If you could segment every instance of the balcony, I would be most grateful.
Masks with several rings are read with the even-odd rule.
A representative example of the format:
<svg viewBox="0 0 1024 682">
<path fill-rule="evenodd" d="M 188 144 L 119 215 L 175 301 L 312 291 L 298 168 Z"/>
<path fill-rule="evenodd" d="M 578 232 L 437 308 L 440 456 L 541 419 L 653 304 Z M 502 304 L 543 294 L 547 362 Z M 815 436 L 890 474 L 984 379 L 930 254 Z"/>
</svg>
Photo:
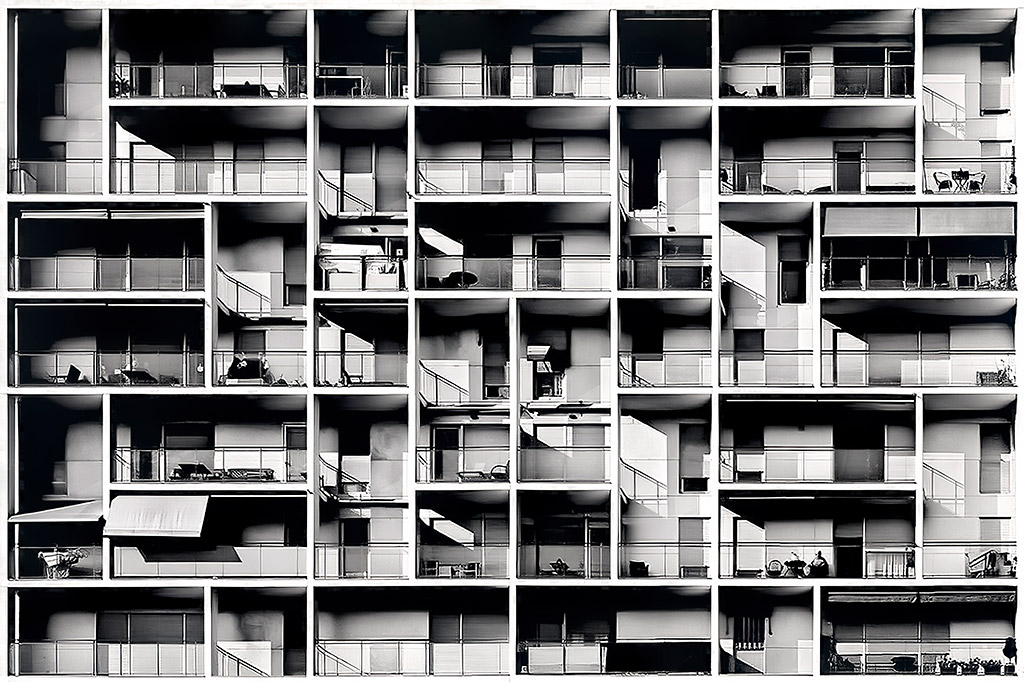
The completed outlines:
<svg viewBox="0 0 1024 682">
<path fill-rule="evenodd" d="M 29 546 L 22 544 L 16 544 L 11 547 L 14 562 L 13 577 L 17 580 L 31 580 L 96 579 L 102 577 L 103 551 L 100 545 L 67 545 Z"/>
<path fill-rule="evenodd" d="M 269 578 L 300 577 L 306 573 L 306 547 L 271 543 L 256 543 L 242 546 L 221 546 L 231 557 L 221 560 L 147 561 L 146 556 L 135 546 L 113 546 L 113 576 L 117 578 L 225 578 L 240 577 Z"/>
<path fill-rule="evenodd" d="M 871 579 L 903 579 L 915 577 L 915 553 L 913 545 L 898 543 L 864 543 L 847 545 L 828 542 L 770 541 L 724 541 L 720 548 L 720 578 L 789 578 L 794 579 L 847 577 L 851 575 Z M 819 552 L 827 563 L 825 568 L 818 568 L 812 562 Z M 851 566 L 851 561 L 859 562 L 859 566 Z"/>
<path fill-rule="evenodd" d="M 491 542 L 453 545 L 419 542 L 417 549 L 419 564 L 418 578 L 508 578 L 508 544 Z"/>
<path fill-rule="evenodd" d="M 218 386 L 305 386 L 305 382 L 302 378 L 305 374 L 305 352 L 301 350 L 270 350 L 260 351 L 256 357 L 247 357 L 238 351 L 215 350 L 213 354 L 213 375 Z"/>
<path fill-rule="evenodd" d="M 139 159 L 113 158 L 111 162 L 113 175 L 112 194 L 158 194 L 263 195 L 301 195 L 306 191 L 306 162 L 304 158 L 284 158 L 243 160 L 221 159 L 185 159 L 163 158 Z"/>
<path fill-rule="evenodd" d="M 611 284 L 609 256 L 565 255 L 558 257 L 544 257 L 523 255 L 502 257 L 433 256 L 420 258 L 421 270 L 420 289 L 478 289 L 512 291 L 609 291 Z M 449 272 L 445 277 L 432 277 L 425 273 Z"/>
<path fill-rule="evenodd" d="M 10 158 L 8 162 L 8 191 L 12 194 L 98 194 L 102 192 L 102 159 L 91 159 L 35 160 L 15 158 Z"/>
<path fill-rule="evenodd" d="M 541 544 L 522 542 L 519 548 L 519 576 L 525 578 L 563 578 L 598 579 L 610 577 L 611 549 L 608 545 L 569 543 L 545 543 Z"/>
<path fill-rule="evenodd" d="M 364 303 L 322 304 L 317 306 L 317 317 L 314 377 L 317 386 L 345 387 L 362 386 L 403 386 L 407 384 L 407 312 L 404 304 L 398 305 L 385 302 L 362 302 Z"/>
<path fill-rule="evenodd" d="M 408 84 L 408 70 L 406 64 L 369 64 L 317 63 L 315 69 L 315 97 L 332 98 L 407 98 Z"/>
<path fill-rule="evenodd" d="M 834 349 L 822 354 L 822 381 L 825 386 L 954 386 L 1000 387 L 1016 386 L 1014 351 L 937 350 L 895 349 L 880 350 Z"/>
<path fill-rule="evenodd" d="M 314 93 L 317 98 L 408 98 L 407 36 L 408 32 L 408 18 L 406 10 L 333 10 L 315 10 L 314 77 Z"/>
<path fill-rule="evenodd" d="M 347 639 L 343 640 L 317 639 L 315 646 L 315 668 L 317 676 L 359 676 L 382 675 L 436 676 L 483 676 L 508 675 L 509 644 L 507 640 L 490 640 L 474 637 L 472 641 L 450 642 L 435 642 L 423 640 L 405 640 L 375 639 L 369 640 Z"/>
<path fill-rule="evenodd" d="M 620 578 L 660 578 L 705 579 L 709 578 L 709 565 L 712 546 L 710 542 L 693 541 L 661 542 L 654 541 L 646 542 L 621 542 L 619 546 L 620 562 Z"/>
<path fill-rule="evenodd" d="M 57 255 L 40 257 L 16 256 L 12 259 L 12 283 L 15 291 L 98 291 L 115 292 L 150 291 L 204 291 L 204 259 L 200 257 L 163 257 Z"/>
<path fill-rule="evenodd" d="M 48 641 L 13 641 L 10 646 L 10 672 L 15 675 L 29 675 L 143 677 L 203 677 L 204 643 L 147 643 L 103 642 L 87 639 L 61 639 Z"/>
<path fill-rule="evenodd" d="M 913 80 L 914 68 L 912 64 L 891 63 L 887 64 L 863 63 L 840 64 L 808 61 L 802 64 L 790 64 L 763 62 L 739 62 L 723 63 L 721 67 L 722 98 L 829 98 L 874 99 L 910 98 L 914 96 Z M 912 52 L 908 50 L 899 54 L 904 58 L 912 60 Z"/>
<path fill-rule="evenodd" d="M 1014 541 L 998 542 L 952 542 L 932 541 L 925 538 L 923 545 L 923 575 L 927 578 L 1005 578 L 1013 579 L 1017 577 L 1016 567 L 1017 545 Z"/>
<path fill-rule="evenodd" d="M 712 259 L 710 255 L 700 255 L 688 256 L 680 254 L 672 256 L 624 256 L 619 258 L 620 278 L 620 287 L 625 289 L 648 290 L 699 290 L 710 291 Z"/>
<path fill-rule="evenodd" d="M 535 446 L 522 445 L 519 449 L 519 480 L 526 482 L 605 482 L 610 481 L 609 466 L 611 447 L 606 445 L 595 446 L 589 445 L 550 445 L 537 442 Z M 535 442 L 534 438 L 527 438 L 527 442 Z"/>
<path fill-rule="evenodd" d="M 315 353 L 317 386 L 338 387 L 365 386 L 407 386 L 407 354 L 403 352 L 345 351 L 331 351 L 319 350 Z"/>
<path fill-rule="evenodd" d="M 722 195 L 745 194 L 765 195 L 780 194 L 847 194 L 914 193 L 914 163 L 913 158 L 893 158 L 874 157 L 867 159 L 848 160 L 837 158 L 775 158 L 723 161 L 721 168 L 721 190 Z"/>
<path fill-rule="evenodd" d="M 629 388 L 646 388 L 680 386 L 709 386 L 711 379 L 711 350 L 666 350 L 659 353 L 641 353 L 629 351 L 619 351 L 619 386 Z"/>
<path fill-rule="evenodd" d="M 913 446 L 889 446 L 875 449 L 832 447 L 825 446 L 796 448 L 768 445 L 759 447 L 733 448 L 722 447 L 721 452 L 721 482 L 726 483 L 812 483 L 861 482 L 913 483 L 915 479 L 915 451 Z M 852 462 L 871 462 L 870 471 L 837 471 L 837 466 L 843 459 Z"/>
<path fill-rule="evenodd" d="M 408 278 L 406 274 L 407 262 L 405 256 L 393 255 L 384 255 L 382 249 L 369 247 L 365 249 L 355 245 L 350 249 L 345 249 L 343 244 L 321 244 L 317 262 L 320 268 L 322 290 L 338 292 L 365 291 L 406 291 Z M 345 254 L 346 250 L 367 251 L 371 253 Z M 376 255 L 371 252 L 380 250 L 382 254 Z"/>
<path fill-rule="evenodd" d="M 607 160 L 585 158 L 553 160 L 535 160 L 439 159 L 419 158 L 417 162 L 418 193 L 426 195 L 469 195 L 492 194 L 517 195 L 603 195 L 609 192 L 609 164 Z"/>
<path fill-rule="evenodd" d="M 1015 675 L 1015 665 L 1005 660 L 1002 650 L 1006 642 L 1006 638 L 976 638 L 958 637 L 946 639 L 889 639 L 877 638 L 842 641 L 842 652 L 830 656 L 826 668 L 822 672 L 828 675 L 923 675 L 927 674 L 954 675 Z"/>
<path fill-rule="evenodd" d="M 125 447 L 117 448 L 114 454 L 114 470 L 113 479 L 115 483 L 144 482 L 167 483 L 228 483 L 304 482 L 306 478 L 305 465 L 306 450 L 278 446 L 231 446 L 188 450 L 163 448 L 145 449 Z"/>
<path fill-rule="evenodd" d="M 1009 291 L 1016 290 L 1015 273 L 1016 264 L 1014 255 L 994 256 L 845 256 L 831 255 L 823 258 L 823 288 L 827 290 L 990 290 Z"/>
<path fill-rule="evenodd" d="M 59 385 L 64 386 L 86 386 L 99 384 L 108 387 L 167 386 L 174 387 L 194 387 L 203 385 L 203 356 L 201 352 L 163 351 L 139 352 L 77 350 L 15 351 L 12 355 L 14 367 L 13 386 Z"/>
<path fill-rule="evenodd" d="M 622 64 L 619 68 L 619 89 L 620 97 L 626 99 L 678 99 L 707 98 L 711 90 L 711 68 L 656 65 L 644 65 Z"/>
<path fill-rule="evenodd" d="M 117 61 L 111 76 L 111 97 L 116 98 L 242 98 L 283 99 L 305 97 L 305 69 L 304 65 L 285 62 L 261 62 L 257 61 L 190 63 L 148 63 Z"/>
<path fill-rule="evenodd" d="M 407 565 L 409 550 L 406 542 L 372 542 L 366 545 L 340 545 L 325 543 L 316 543 L 314 550 L 314 577 L 320 579 L 401 579 L 407 576 Z"/>
<path fill-rule="evenodd" d="M 933 156 L 926 152 L 922 180 L 925 194 L 956 195 L 1008 195 L 1017 193 L 1014 157 L 987 156 L 983 157 L 961 157 Z"/>
<path fill-rule="evenodd" d="M 484 483 L 507 484 L 509 480 L 509 449 L 506 432 L 504 439 L 506 443 L 496 443 L 492 445 L 443 445 L 425 446 L 417 449 L 417 481 L 428 483 Z M 463 437 L 471 436 L 471 429 L 467 426 Z"/>
<path fill-rule="evenodd" d="M 497 99 L 568 98 L 582 99 L 607 98 L 610 94 L 610 65 L 605 63 L 549 64 L 517 63 L 507 64 L 483 63 L 449 63 L 418 64 L 418 95 L 426 98 Z"/>
<path fill-rule="evenodd" d="M 723 348 L 720 352 L 720 383 L 724 385 L 747 386 L 807 386 L 812 384 L 813 351 L 809 349 L 786 349 L 732 350 Z"/>
</svg>

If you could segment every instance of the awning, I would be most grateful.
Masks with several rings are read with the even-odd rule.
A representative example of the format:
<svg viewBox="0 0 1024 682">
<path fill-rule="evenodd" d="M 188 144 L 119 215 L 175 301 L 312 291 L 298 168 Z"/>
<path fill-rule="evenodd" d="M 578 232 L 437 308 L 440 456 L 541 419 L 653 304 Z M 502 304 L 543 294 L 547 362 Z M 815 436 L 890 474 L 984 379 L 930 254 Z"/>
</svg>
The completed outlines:
<svg viewBox="0 0 1024 682">
<path fill-rule="evenodd" d="M 831 206 L 826 208 L 824 220 L 823 233 L 825 237 L 866 236 L 917 236 L 917 207 L 873 207 Z"/>
<path fill-rule="evenodd" d="M 58 508 L 19 514 L 10 517 L 8 522 L 17 523 L 61 523 L 98 522 L 102 516 L 102 502 L 97 500 L 82 503 L 74 504 Z"/>
<path fill-rule="evenodd" d="M 920 236 L 1004 235 L 1013 236 L 1015 232 L 1014 225 L 1014 208 L 1007 206 L 946 206 L 942 207 L 920 207 L 921 222 L 920 229 Z"/>
<path fill-rule="evenodd" d="M 153 537 L 162 536 L 196 538 L 200 537 L 209 500 L 208 496 L 168 496 L 124 495 L 112 499 L 103 535 L 114 537 Z"/>
<path fill-rule="evenodd" d="M 916 603 L 919 596 L 917 592 L 886 593 L 868 592 L 842 592 L 840 593 L 830 593 L 827 600 L 831 603 Z"/>
<path fill-rule="evenodd" d="M 1010 590 L 1005 591 L 949 592 L 922 592 L 920 598 L 922 603 L 1016 603 L 1016 593 Z"/>
</svg>

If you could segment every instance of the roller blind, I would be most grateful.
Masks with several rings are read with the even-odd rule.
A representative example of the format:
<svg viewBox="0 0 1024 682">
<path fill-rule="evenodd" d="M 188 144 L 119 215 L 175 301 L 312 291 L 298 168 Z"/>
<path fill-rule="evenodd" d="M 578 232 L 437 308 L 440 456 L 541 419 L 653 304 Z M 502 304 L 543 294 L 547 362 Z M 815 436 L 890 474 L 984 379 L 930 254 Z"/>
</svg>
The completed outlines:
<svg viewBox="0 0 1024 682">
<path fill-rule="evenodd" d="M 826 207 L 823 235 L 827 237 L 858 236 L 917 236 L 917 209 L 913 207 Z"/>
<path fill-rule="evenodd" d="M 1014 208 L 1007 206 L 947 206 L 943 207 L 920 207 L 920 236 L 1003 235 L 1011 235 L 1015 234 L 1014 221 Z"/>
</svg>

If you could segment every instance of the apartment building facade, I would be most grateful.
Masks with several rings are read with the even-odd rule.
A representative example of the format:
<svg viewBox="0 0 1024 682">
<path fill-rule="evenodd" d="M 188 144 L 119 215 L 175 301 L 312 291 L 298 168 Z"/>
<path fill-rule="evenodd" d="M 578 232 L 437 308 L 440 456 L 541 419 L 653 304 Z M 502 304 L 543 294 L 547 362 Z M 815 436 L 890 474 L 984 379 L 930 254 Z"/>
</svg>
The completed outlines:
<svg viewBox="0 0 1024 682">
<path fill-rule="evenodd" d="M 6 82 L 5 293 L 5 552 L 6 673 L 12 677 L 510 677 L 566 675 L 1016 675 L 1019 312 L 1016 307 L 1018 11 L 1008 3 L 962 10 L 900 3 L 863 9 L 790 8 L 620 5 L 456 10 L 426 1 L 394 9 L 286 3 L 248 8 L 156 8 L 71 1 L 49 8 L 10 2 L 0 43 Z"/>
</svg>

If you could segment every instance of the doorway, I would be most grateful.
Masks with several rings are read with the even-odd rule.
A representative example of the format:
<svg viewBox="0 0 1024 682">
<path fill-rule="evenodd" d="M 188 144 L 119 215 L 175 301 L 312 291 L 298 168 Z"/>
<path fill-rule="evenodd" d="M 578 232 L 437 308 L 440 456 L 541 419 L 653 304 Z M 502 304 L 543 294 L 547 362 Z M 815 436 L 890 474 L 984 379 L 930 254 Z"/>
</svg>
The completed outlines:
<svg viewBox="0 0 1024 682">
<path fill-rule="evenodd" d="M 834 526 L 834 546 L 835 550 L 834 565 L 835 576 L 839 578 L 863 578 L 864 537 L 864 525 L 862 519 L 848 520 L 836 519 Z"/>
<path fill-rule="evenodd" d="M 583 57 L 581 47 L 535 47 L 533 51 L 534 75 L 534 97 L 575 96 L 580 93 Z"/>
<path fill-rule="evenodd" d="M 860 142 L 834 142 L 835 173 L 836 192 L 860 194 L 863 190 L 862 177 L 862 169 L 864 154 L 864 144 Z"/>
<path fill-rule="evenodd" d="M 810 68 L 811 58 L 811 50 L 785 50 L 782 54 L 783 76 L 784 97 L 809 97 Z"/>
<path fill-rule="evenodd" d="M 551 289 L 558 290 L 562 288 L 562 256 L 563 246 L 561 237 L 534 237 L 533 252 L 535 264 L 535 289 Z"/>
</svg>

